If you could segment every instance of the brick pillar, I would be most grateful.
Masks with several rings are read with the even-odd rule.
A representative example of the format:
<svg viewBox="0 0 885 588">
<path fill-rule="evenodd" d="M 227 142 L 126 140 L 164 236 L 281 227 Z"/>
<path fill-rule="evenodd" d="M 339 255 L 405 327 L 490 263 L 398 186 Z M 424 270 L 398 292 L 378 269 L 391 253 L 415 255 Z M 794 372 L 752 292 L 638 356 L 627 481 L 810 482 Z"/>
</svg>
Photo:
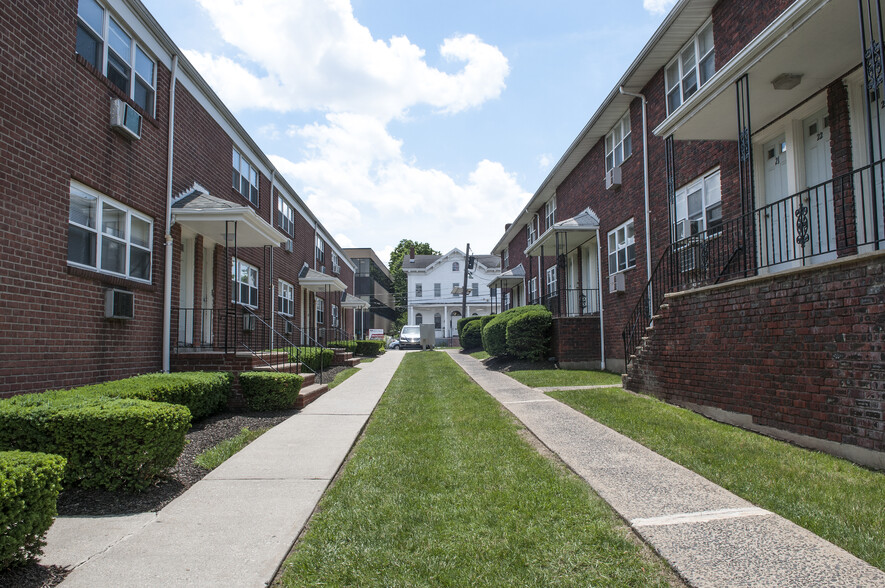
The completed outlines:
<svg viewBox="0 0 885 588">
<path fill-rule="evenodd" d="M 857 254 L 856 218 L 852 171 L 853 166 L 851 136 L 848 103 L 848 94 L 845 85 L 840 79 L 828 86 L 827 93 L 827 104 L 830 123 L 830 142 L 832 170 L 834 179 L 833 190 L 834 215 L 838 257 Z"/>
</svg>

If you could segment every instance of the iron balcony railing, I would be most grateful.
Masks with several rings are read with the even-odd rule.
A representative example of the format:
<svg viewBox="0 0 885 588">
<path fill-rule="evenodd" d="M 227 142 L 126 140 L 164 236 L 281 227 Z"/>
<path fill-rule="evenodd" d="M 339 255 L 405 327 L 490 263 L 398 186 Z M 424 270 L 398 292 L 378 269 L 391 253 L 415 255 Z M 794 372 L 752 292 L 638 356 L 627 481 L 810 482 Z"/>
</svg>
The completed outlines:
<svg viewBox="0 0 885 588">
<path fill-rule="evenodd" d="M 541 297 L 538 303 L 542 304 L 556 317 L 572 317 L 594 315 L 599 315 L 599 289 L 588 289 L 564 288 Z"/>
<path fill-rule="evenodd" d="M 639 346 L 666 294 L 756 274 L 761 269 L 776 271 L 832 260 L 839 256 L 885 247 L 885 162 L 879 161 L 754 210 L 750 213 L 717 224 L 679 240 L 665 248 L 623 331 L 625 363 Z"/>
</svg>

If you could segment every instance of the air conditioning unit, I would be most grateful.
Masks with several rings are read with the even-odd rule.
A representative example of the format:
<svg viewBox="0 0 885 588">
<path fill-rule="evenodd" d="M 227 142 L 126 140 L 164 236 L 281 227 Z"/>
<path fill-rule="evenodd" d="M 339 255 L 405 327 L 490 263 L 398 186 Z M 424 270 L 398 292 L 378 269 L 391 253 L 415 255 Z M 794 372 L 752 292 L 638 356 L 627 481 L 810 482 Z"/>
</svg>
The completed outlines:
<svg viewBox="0 0 885 588">
<path fill-rule="evenodd" d="M 248 313 L 243 315 L 243 331 L 251 332 L 255 330 L 256 319 L 254 315 Z"/>
<path fill-rule="evenodd" d="M 110 117 L 110 123 L 112 128 L 119 133 L 131 139 L 140 139 L 142 123 L 142 117 L 134 108 L 124 101 L 120 99 L 113 99 L 111 102 Z"/>
<path fill-rule="evenodd" d="M 293 332 L 293 324 L 292 322 L 288 320 L 284 322 L 284 333 L 287 335 L 291 335 Z"/>
<path fill-rule="evenodd" d="M 621 293 L 625 292 L 625 281 L 623 273 L 617 273 L 609 276 L 609 293 Z"/>
<path fill-rule="evenodd" d="M 108 289 L 105 293 L 105 317 L 112 319 L 130 319 L 134 318 L 134 296 L 133 292 L 115 289 Z"/>
<path fill-rule="evenodd" d="M 284 247 L 286 251 L 291 252 L 293 251 L 293 240 L 291 239 L 287 239 L 287 240 Z"/>
<path fill-rule="evenodd" d="M 621 170 L 620 166 L 616 166 L 606 172 L 606 189 L 620 188 L 621 184 Z"/>
<path fill-rule="evenodd" d="M 332 266 L 332 270 L 334 274 L 339 274 L 340 272 L 340 266 L 339 264 L 335 264 Z"/>
</svg>

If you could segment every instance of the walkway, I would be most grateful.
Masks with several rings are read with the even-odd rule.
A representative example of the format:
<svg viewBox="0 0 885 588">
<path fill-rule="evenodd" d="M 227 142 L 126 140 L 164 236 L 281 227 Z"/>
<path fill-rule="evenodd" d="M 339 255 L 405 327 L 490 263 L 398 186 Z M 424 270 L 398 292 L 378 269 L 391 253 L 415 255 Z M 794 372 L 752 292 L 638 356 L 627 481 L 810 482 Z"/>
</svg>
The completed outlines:
<svg viewBox="0 0 885 588">
<path fill-rule="evenodd" d="M 280 425 L 273 428 L 224 463 L 159 512 L 120 517 L 59 517 L 49 531 L 42 564 L 74 568 L 61 585 L 66 588 L 215 586 L 262 587 L 269 583 L 361 432 L 405 354 L 387 353 Z"/>
<path fill-rule="evenodd" d="M 780 516 L 759 508 L 681 466 L 674 463 L 535 389 L 523 385 L 503 373 L 486 370 L 481 362 L 456 351 L 448 351 L 454 360 L 482 387 L 518 418 L 526 427 L 580 476 L 629 523 L 631 527 L 665 559 L 693 587 L 885 587 L 885 573 Z"/>
</svg>

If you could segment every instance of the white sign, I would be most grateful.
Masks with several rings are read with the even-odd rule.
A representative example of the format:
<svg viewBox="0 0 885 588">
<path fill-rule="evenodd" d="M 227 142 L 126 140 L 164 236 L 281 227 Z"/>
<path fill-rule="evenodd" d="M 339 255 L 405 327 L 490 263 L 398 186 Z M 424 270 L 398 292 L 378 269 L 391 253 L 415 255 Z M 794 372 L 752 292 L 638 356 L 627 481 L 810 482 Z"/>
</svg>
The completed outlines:
<svg viewBox="0 0 885 588">
<path fill-rule="evenodd" d="M 384 329 L 369 329 L 368 331 L 370 340 L 377 339 L 384 340 Z"/>
</svg>

